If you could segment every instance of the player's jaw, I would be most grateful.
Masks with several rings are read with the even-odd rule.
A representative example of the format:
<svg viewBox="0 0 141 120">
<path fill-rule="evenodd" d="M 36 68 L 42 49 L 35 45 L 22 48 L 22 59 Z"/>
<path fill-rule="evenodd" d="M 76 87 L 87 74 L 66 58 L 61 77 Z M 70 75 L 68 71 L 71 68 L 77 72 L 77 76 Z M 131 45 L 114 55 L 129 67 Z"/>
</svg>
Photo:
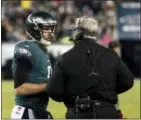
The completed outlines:
<svg viewBox="0 0 141 120">
<path fill-rule="evenodd" d="M 48 30 L 43 30 L 41 31 L 42 35 L 42 38 L 47 41 L 52 39 L 52 32 L 54 32 L 50 29 Z"/>
</svg>

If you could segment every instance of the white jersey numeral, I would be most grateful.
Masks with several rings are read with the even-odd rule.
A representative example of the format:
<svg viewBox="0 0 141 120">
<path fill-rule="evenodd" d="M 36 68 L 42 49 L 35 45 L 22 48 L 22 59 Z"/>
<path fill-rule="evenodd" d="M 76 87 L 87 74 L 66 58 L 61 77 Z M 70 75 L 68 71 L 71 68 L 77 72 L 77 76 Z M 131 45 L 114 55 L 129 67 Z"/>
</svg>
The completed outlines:
<svg viewBox="0 0 141 120">
<path fill-rule="evenodd" d="M 48 73 L 47 78 L 49 79 L 52 73 L 52 67 L 50 66 L 47 67 Z"/>
</svg>

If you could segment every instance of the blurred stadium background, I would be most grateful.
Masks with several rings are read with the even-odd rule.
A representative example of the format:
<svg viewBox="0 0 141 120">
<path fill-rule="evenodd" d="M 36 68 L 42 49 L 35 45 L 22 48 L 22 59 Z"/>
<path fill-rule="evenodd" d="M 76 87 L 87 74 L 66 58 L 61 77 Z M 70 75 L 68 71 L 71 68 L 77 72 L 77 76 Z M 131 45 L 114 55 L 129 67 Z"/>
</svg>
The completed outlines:
<svg viewBox="0 0 141 120">
<path fill-rule="evenodd" d="M 130 90 L 123 94 L 119 95 L 120 106 L 123 112 L 125 117 L 130 118 L 140 118 L 140 79 L 139 81 L 140 73 L 141 52 L 140 35 L 140 0 L 127 0 L 109 1 L 87 0 L 76 0 L 72 1 L 52 0 L 48 1 L 42 0 L 34 0 L 28 1 L 20 0 L 14 1 L 6 0 L 2 0 L 2 6 L 1 4 L 2 12 L 1 16 L 2 21 L 1 25 L 2 57 L 1 69 L 2 73 L 2 118 L 10 118 L 10 114 L 14 103 L 14 96 L 13 81 L 11 71 L 11 62 L 13 57 L 13 53 L 14 45 L 19 41 L 25 40 L 26 38 L 24 22 L 27 16 L 31 13 L 37 11 L 48 11 L 57 19 L 58 23 L 56 34 L 56 38 L 52 44 L 49 48 L 49 52 L 51 59 L 53 65 L 58 56 L 70 49 L 74 45 L 68 40 L 74 27 L 73 23 L 75 18 L 83 15 L 93 17 L 98 20 L 99 24 L 98 39 L 98 43 L 106 47 L 110 41 L 118 40 L 121 44 L 121 56 L 122 58 L 136 77 L 134 87 Z M 57 103 L 50 99 L 49 109 L 55 118 L 64 118 L 64 116 L 66 109 L 62 103 Z"/>
</svg>

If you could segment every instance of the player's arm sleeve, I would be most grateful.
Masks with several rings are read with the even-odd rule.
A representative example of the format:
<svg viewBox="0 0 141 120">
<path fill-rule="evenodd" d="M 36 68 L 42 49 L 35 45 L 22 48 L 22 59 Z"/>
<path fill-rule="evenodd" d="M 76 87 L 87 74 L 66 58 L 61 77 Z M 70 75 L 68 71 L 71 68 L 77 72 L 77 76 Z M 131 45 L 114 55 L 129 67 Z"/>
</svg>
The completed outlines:
<svg viewBox="0 0 141 120">
<path fill-rule="evenodd" d="M 123 61 L 119 58 L 118 63 L 117 79 L 117 91 L 118 95 L 120 93 L 122 93 L 132 88 L 132 87 L 134 83 L 134 76 L 133 75 Z"/>
<path fill-rule="evenodd" d="M 60 102 L 63 101 L 64 95 L 64 91 L 65 93 L 64 88 L 65 90 L 64 85 L 64 80 L 65 80 L 64 76 L 65 74 L 59 63 L 60 62 L 57 62 L 54 67 L 53 72 L 48 82 L 47 89 L 48 90 L 46 90 L 49 96 L 50 97 L 56 101 Z"/>
<path fill-rule="evenodd" d="M 28 77 L 28 74 L 32 66 L 31 62 L 31 58 L 32 56 L 30 51 L 26 49 L 22 48 L 18 48 L 17 50 L 16 48 L 15 54 L 16 64 L 17 62 L 14 78 L 14 88 L 16 88 L 25 82 L 25 81 Z"/>
</svg>

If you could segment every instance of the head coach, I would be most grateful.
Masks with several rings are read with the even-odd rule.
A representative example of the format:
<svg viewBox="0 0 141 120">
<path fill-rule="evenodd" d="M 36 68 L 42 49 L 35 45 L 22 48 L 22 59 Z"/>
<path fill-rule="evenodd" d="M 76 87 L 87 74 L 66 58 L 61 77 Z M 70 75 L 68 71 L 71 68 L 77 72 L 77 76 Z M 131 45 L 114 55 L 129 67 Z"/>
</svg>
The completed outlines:
<svg viewBox="0 0 141 120">
<path fill-rule="evenodd" d="M 62 55 L 58 60 L 53 70 L 53 73 L 48 83 L 47 91 L 50 97 L 56 101 L 60 102 L 64 102 L 64 103 L 67 108 L 66 118 L 69 119 L 109 119 L 116 119 L 120 118 L 120 117 L 115 106 L 117 102 L 117 95 L 126 91 L 132 88 L 133 84 L 133 76 L 128 68 L 116 53 L 109 49 L 101 46 L 96 43 L 96 37 L 98 28 L 98 24 L 96 20 L 92 18 L 86 17 L 81 17 L 76 19 L 74 32 L 73 31 L 71 40 L 75 43 L 74 47 Z"/>
</svg>

